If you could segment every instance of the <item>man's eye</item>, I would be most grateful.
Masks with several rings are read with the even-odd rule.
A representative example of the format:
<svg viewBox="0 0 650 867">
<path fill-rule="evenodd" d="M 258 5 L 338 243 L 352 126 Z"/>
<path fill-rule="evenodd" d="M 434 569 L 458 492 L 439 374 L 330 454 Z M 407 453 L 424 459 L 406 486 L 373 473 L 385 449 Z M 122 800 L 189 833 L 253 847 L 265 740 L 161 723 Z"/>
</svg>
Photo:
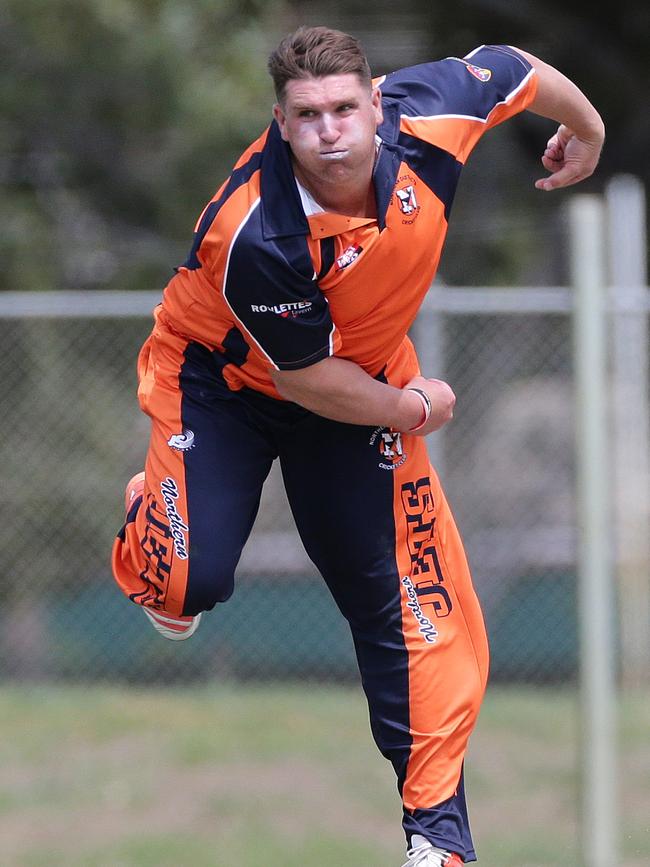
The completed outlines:
<svg viewBox="0 0 650 867">
<path fill-rule="evenodd" d="M 303 117 L 307 118 L 315 116 L 315 112 L 311 110 L 306 109 L 299 111 L 299 117 Z"/>
</svg>

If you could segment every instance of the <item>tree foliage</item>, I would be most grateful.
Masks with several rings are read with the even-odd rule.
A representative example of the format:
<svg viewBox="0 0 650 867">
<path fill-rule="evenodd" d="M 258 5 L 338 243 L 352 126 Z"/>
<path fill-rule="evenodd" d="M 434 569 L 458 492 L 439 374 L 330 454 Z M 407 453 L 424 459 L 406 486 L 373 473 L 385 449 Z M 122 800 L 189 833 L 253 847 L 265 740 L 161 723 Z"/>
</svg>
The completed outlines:
<svg viewBox="0 0 650 867">
<path fill-rule="evenodd" d="M 434 35 L 437 41 L 456 41 L 469 45 L 497 42 L 520 45 L 560 69 L 584 90 L 603 116 L 609 133 L 599 172 L 593 183 L 597 187 L 615 172 L 631 172 L 650 182 L 650 165 L 646 157 L 650 147 L 650 119 L 647 109 L 646 69 L 650 42 L 650 6 L 642 0 L 623 0 L 613 5 L 595 4 L 581 0 L 568 4 L 559 0 L 547 0 L 543 3 L 527 0 L 512 3 L 507 0 L 457 0 L 452 12 L 445 6 L 417 0 L 425 31 Z M 539 142 L 529 134 L 534 127 L 522 126 L 522 145 L 537 152 Z"/>
<path fill-rule="evenodd" d="M 622 0 L 615 7 L 576 3 L 493 0 L 459 0 L 451 5 L 423 0 L 376 0 L 371 9 L 360 0 L 226 0 L 92 0 L 6 0 L 0 8 L 0 48 L 4 66 L 0 78 L 0 182 L 3 188 L 2 275 L 0 289 L 102 288 L 152 288 L 164 285 L 174 265 L 183 260 L 196 216 L 242 150 L 268 122 L 273 91 L 265 69 L 267 55 L 282 34 L 298 23 L 325 23 L 360 35 L 376 72 L 468 50 L 486 41 L 518 44 L 552 63 L 580 84 L 604 116 L 609 134 L 598 173 L 580 189 L 598 191 L 614 172 L 631 172 L 649 183 L 650 116 L 647 111 L 645 64 L 650 26 L 650 7 L 639 0 Z M 532 181 L 541 174 L 539 156 L 552 125 L 529 114 L 493 132 L 480 145 L 461 184 L 444 264 L 448 278 L 465 283 L 467 257 L 455 252 L 457 224 L 475 240 L 472 258 L 483 281 L 536 280 L 549 263 L 535 260 L 531 213 L 545 232 L 564 193 L 545 196 L 532 189 Z"/>
<path fill-rule="evenodd" d="M 154 0 L 8 0 L 0 14 L 0 50 L 5 71 L 0 79 L 0 168 L 4 188 L 3 277 L 0 289 L 90 288 L 153 288 L 165 279 L 188 245 L 195 217 L 243 148 L 268 123 L 272 90 L 265 70 L 266 58 L 276 39 L 276 23 L 283 8 L 279 0 L 195 0 L 189 3 Z"/>
</svg>

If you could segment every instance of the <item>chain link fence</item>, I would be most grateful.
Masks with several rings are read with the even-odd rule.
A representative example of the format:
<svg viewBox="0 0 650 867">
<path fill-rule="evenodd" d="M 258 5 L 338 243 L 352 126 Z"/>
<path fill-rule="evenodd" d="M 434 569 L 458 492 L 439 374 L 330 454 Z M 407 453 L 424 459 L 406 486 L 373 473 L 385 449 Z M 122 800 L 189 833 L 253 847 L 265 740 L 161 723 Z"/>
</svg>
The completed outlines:
<svg viewBox="0 0 650 867">
<path fill-rule="evenodd" d="M 17 294 L 0 306 L 2 341 L 0 411 L 4 420 L 0 468 L 4 518 L 0 530 L 4 579 L 0 587 L 0 678 L 185 682 L 219 679 L 356 679 L 356 666 L 347 627 L 299 542 L 276 467 L 265 486 L 259 517 L 239 565 L 234 598 L 206 616 L 195 638 L 180 645 L 158 640 L 137 607 L 128 603 L 111 580 L 109 557 L 113 539 L 123 520 L 123 492 L 126 479 L 143 467 L 149 424 L 136 402 L 135 358 L 150 328 L 156 293 L 44 293 L 36 297 Z M 535 682 L 573 681 L 578 671 L 578 652 L 571 301 L 569 290 L 471 290 L 434 287 L 413 330 L 426 373 L 448 379 L 459 397 L 454 422 L 428 440 L 463 535 L 492 640 L 492 680 Z M 647 374 L 647 344 L 638 362 Z"/>
<path fill-rule="evenodd" d="M 122 492 L 127 477 L 143 466 L 149 423 L 136 404 L 134 360 L 151 324 L 148 316 L 6 318 L 1 324 L 5 350 L 0 365 L 3 388 L 0 403 L 5 433 L 1 447 L 5 519 L 0 530 L 6 575 L 2 590 L 2 647 L 0 670 L 3 676 L 80 679 L 123 678 L 308 677 L 341 679 L 354 676 L 355 664 L 347 628 L 303 550 L 295 531 L 278 472 L 269 477 L 254 532 L 242 558 L 234 599 L 206 617 L 198 636 L 183 646 L 158 641 L 135 606 L 129 605 L 113 584 L 109 569 L 109 548 L 122 520 Z M 445 374 L 459 396 L 456 418 L 446 431 L 431 438 L 436 460 L 463 533 L 491 633 L 493 677 L 541 680 L 573 678 L 577 662 L 574 553 L 570 335 L 567 315 L 436 315 L 435 331 L 445 347 Z"/>
<path fill-rule="evenodd" d="M 441 328 L 446 360 L 445 374 L 459 395 L 456 416 L 433 457 L 438 464 L 464 538 L 491 637 L 491 678 L 541 681 L 572 679 L 578 670 L 577 644 L 574 479 L 572 405 L 572 372 L 570 318 L 567 314 L 464 314 L 445 317 Z"/>
</svg>

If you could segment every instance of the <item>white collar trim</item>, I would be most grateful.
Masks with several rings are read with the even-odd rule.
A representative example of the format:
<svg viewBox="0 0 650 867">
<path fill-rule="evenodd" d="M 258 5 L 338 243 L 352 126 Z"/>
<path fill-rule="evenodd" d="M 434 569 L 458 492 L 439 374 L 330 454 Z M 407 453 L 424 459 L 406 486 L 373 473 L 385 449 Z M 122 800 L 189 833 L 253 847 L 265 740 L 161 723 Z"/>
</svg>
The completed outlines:
<svg viewBox="0 0 650 867">
<path fill-rule="evenodd" d="M 307 217 L 317 214 L 325 212 L 325 209 L 316 201 L 308 190 L 300 184 L 297 178 L 295 178 L 296 185 L 300 196 L 303 209 L 304 212 Z"/>
</svg>

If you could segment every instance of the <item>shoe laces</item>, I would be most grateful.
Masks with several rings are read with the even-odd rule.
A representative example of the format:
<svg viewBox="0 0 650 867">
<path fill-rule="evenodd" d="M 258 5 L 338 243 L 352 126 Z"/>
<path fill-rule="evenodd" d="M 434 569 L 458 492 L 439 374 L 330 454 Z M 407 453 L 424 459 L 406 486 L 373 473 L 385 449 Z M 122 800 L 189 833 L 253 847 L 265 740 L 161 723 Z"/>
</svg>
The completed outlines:
<svg viewBox="0 0 650 867">
<path fill-rule="evenodd" d="M 402 867 L 443 867 L 448 863 L 451 853 L 433 846 L 429 843 L 424 843 L 407 851 L 408 861 L 403 864 Z"/>
</svg>

